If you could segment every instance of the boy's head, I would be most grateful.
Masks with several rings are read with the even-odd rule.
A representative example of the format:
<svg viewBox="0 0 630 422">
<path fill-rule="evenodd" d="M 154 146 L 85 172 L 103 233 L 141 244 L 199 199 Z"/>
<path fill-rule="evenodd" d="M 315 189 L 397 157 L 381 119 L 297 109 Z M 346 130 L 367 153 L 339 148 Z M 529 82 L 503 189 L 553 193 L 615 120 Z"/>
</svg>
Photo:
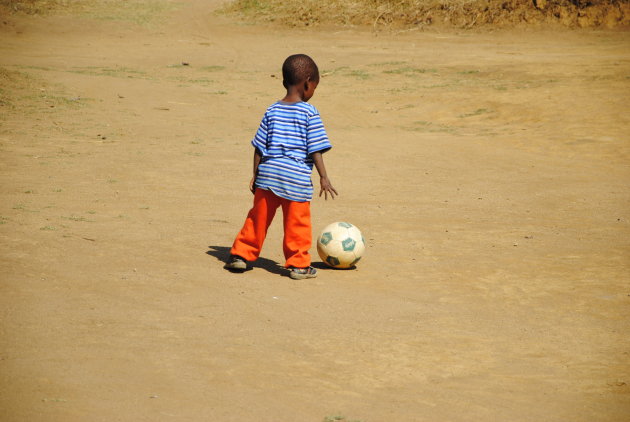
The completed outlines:
<svg viewBox="0 0 630 422">
<path fill-rule="evenodd" d="M 283 86 L 288 89 L 290 86 L 294 86 L 308 81 L 318 83 L 319 81 L 319 73 L 318 68 L 312 58 L 304 54 L 296 54 L 288 57 L 284 62 L 282 67 L 283 79 Z"/>
</svg>

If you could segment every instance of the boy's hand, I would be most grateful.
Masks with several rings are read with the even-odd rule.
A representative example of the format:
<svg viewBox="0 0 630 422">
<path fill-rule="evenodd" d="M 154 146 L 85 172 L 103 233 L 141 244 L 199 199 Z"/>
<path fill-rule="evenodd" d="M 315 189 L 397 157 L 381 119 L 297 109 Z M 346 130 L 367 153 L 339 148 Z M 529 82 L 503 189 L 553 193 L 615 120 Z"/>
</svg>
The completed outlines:
<svg viewBox="0 0 630 422">
<path fill-rule="evenodd" d="M 255 184 L 256 178 L 254 175 L 251 180 L 249 185 L 249 189 L 252 194 L 256 193 L 255 192 Z"/>
<path fill-rule="evenodd" d="M 321 177 L 320 180 L 320 191 L 319 196 L 321 197 L 323 193 L 326 201 L 328 197 L 329 193 L 332 199 L 334 200 L 335 195 L 339 195 L 335 189 L 332 185 L 330 181 L 327 177 Z"/>
</svg>

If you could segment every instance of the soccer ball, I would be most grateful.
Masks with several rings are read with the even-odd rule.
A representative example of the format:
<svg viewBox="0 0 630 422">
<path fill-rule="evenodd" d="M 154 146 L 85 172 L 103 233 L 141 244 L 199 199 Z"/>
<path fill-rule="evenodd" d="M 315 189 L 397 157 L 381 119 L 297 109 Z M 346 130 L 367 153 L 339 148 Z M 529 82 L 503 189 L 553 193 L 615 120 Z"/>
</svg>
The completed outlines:
<svg viewBox="0 0 630 422">
<path fill-rule="evenodd" d="M 330 267 L 344 269 L 353 267 L 361 258 L 365 250 L 365 241 L 359 229 L 355 226 L 349 223 L 343 222 L 335 222 L 325 227 L 319 236 L 317 242 L 317 248 L 320 258 Z"/>
</svg>

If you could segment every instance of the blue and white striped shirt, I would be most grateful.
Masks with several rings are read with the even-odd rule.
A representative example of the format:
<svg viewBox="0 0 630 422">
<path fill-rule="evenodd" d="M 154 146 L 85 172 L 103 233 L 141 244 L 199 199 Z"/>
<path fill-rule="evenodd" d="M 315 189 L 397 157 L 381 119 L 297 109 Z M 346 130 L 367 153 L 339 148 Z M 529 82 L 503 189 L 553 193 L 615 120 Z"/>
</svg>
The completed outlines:
<svg viewBox="0 0 630 422">
<path fill-rule="evenodd" d="M 315 107 L 305 102 L 287 103 L 279 101 L 269 107 L 252 142 L 253 146 L 260 152 L 262 157 L 256 180 L 256 187 L 269 190 L 280 197 L 299 202 L 306 202 L 312 200 L 313 190 L 311 179 L 313 163 L 310 155 L 316 152 L 324 152 L 332 147 L 329 141 L 319 113 Z"/>
</svg>

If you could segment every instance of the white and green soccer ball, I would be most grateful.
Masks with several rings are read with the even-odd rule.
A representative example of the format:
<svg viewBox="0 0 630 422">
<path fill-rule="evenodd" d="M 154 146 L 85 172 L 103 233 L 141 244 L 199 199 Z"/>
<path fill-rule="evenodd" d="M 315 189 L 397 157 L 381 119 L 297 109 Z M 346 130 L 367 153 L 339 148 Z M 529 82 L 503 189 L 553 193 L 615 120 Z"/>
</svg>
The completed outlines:
<svg viewBox="0 0 630 422">
<path fill-rule="evenodd" d="M 344 269 L 354 267 L 361 258 L 365 250 L 365 241 L 359 229 L 355 226 L 349 223 L 343 222 L 335 222 L 325 227 L 320 234 L 317 241 L 317 249 L 320 257 L 329 267 Z"/>
</svg>

